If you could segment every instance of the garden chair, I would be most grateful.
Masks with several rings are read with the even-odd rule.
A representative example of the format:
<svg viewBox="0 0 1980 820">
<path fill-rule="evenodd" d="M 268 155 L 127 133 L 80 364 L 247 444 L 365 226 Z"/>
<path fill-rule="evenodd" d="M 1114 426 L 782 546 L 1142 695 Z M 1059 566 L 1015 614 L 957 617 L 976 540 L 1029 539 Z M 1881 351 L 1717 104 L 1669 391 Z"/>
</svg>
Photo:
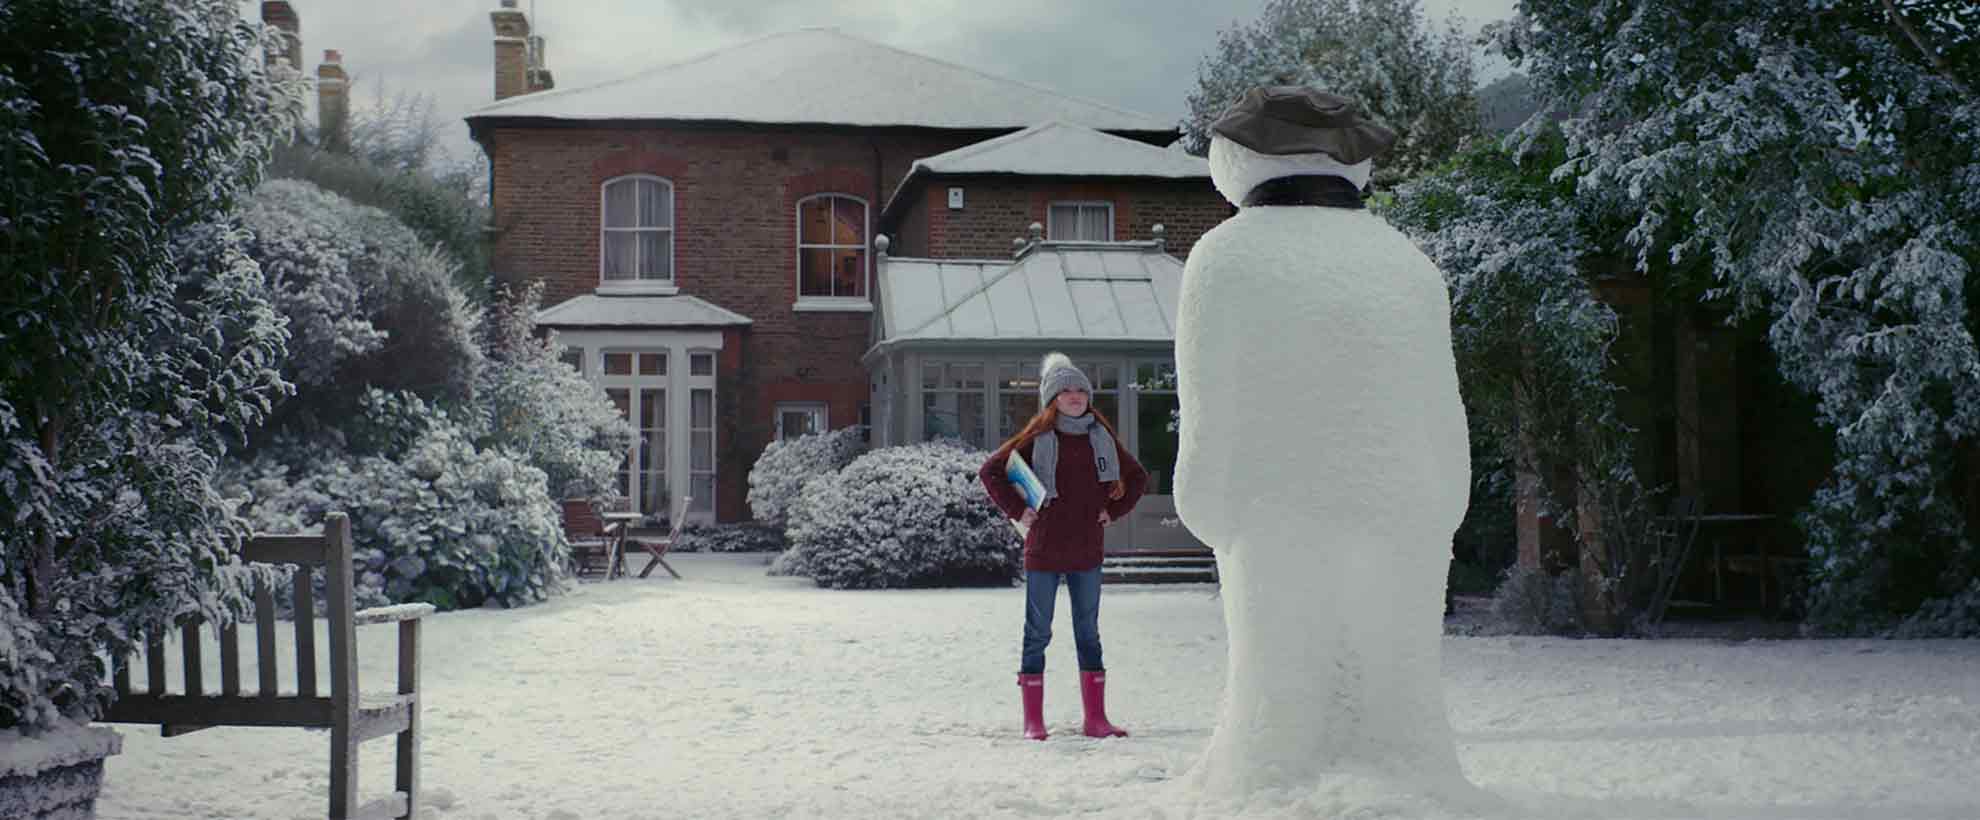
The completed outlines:
<svg viewBox="0 0 1980 820">
<path fill-rule="evenodd" d="M 1681 577 L 1701 525 L 1699 500 L 1696 496 L 1682 495 L 1673 499 L 1669 515 L 1659 518 L 1656 522 L 1653 534 L 1656 553 L 1658 584 L 1648 614 L 1650 623 L 1661 623 Z"/>
<path fill-rule="evenodd" d="M 687 512 L 692 502 L 692 497 L 682 497 L 678 511 L 673 515 L 669 534 L 663 539 L 644 537 L 630 540 L 630 544 L 644 549 L 649 555 L 649 560 L 643 569 L 638 573 L 638 578 L 647 578 L 656 566 L 665 569 L 676 581 L 681 579 L 679 573 L 665 561 L 666 554 L 681 537 Z M 616 571 L 621 574 L 625 571 L 622 564 Z"/>
<path fill-rule="evenodd" d="M 618 523 L 608 526 L 593 503 L 586 499 L 567 499 L 562 502 L 562 522 L 565 535 L 570 545 L 574 573 L 580 577 L 595 573 L 608 573 L 618 558 L 617 552 L 624 534 L 624 525 Z"/>
</svg>

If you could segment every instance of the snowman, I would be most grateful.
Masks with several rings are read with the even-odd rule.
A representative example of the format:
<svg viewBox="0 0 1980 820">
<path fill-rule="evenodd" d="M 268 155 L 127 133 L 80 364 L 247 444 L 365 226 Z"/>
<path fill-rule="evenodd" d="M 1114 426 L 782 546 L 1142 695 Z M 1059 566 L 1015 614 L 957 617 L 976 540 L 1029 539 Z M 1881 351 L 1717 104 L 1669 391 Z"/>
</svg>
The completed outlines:
<svg viewBox="0 0 1980 820">
<path fill-rule="evenodd" d="M 1214 184 L 1240 211 L 1199 240 L 1186 262 L 1176 343 L 1182 426 L 1175 499 L 1183 524 L 1216 551 L 1229 640 L 1227 677 L 1218 725 L 1193 775 L 1207 794 L 1255 794 L 1262 790 L 1311 788 L 1356 779 L 1425 794 L 1475 795 L 1459 768 L 1444 699 L 1441 672 L 1442 611 L 1451 538 L 1466 509 L 1470 479 L 1467 432 L 1452 353 L 1449 300 L 1441 272 L 1405 236 L 1361 206 L 1373 157 L 1393 144 L 1394 133 L 1364 119 L 1352 101 L 1301 86 L 1252 89 L 1214 124 L 1209 157 Z"/>
</svg>

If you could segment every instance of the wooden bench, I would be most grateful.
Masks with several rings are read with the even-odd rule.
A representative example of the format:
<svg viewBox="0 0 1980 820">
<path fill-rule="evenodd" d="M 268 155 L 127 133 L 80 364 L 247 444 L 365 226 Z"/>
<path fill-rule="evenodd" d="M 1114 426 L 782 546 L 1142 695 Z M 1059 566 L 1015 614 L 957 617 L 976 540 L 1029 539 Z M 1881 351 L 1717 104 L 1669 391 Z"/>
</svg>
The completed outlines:
<svg viewBox="0 0 1980 820">
<path fill-rule="evenodd" d="M 216 726 L 302 727 L 330 729 L 330 772 L 329 819 L 411 818 L 418 812 L 419 638 L 421 618 L 434 610 L 430 604 L 413 604 L 354 611 L 352 547 L 349 518 L 341 512 L 327 515 L 323 535 L 262 535 L 249 539 L 242 553 L 247 562 L 293 565 L 295 692 L 279 691 L 276 610 L 273 591 L 265 580 L 257 580 L 254 593 L 255 651 L 259 681 L 253 693 L 242 692 L 238 626 L 228 625 L 219 629 L 220 693 L 205 689 L 201 623 L 180 626 L 184 694 L 168 693 L 164 631 L 147 636 L 145 651 L 115 659 L 113 670 L 116 699 L 103 721 L 160 725 L 163 736 L 172 737 Z M 397 692 L 383 697 L 360 699 L 355 627 L 382 623 L 399 624 Z M 389 735 L 397 735 L 395 793 L 355 810 L 359 743 Z M 329 692 L 318 692 L 313 569 L 323 569 L 328 638 Z M 145 657 L 147 689 L 132 692 L 131 667 L 139 653 Z"/>
</svg>

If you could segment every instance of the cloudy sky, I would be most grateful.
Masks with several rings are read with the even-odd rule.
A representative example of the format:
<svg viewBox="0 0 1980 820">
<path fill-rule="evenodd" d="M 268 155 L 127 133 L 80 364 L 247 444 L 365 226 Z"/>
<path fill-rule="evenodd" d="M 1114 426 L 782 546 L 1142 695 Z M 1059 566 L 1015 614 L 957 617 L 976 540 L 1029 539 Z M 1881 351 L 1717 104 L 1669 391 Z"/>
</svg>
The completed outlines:
<svg viewBox="0 0 1980 820">
<path fill-rule="evenodd" d="M 560 89 L 595 84 L 772 33 L 805 26 L 828 26 L 995 74 L 1167 118 L 1180 118 L 1199 63 L 1223 28 L 1255 19 L 1267 0 L 519 0 L 546 41 L 547 62 Z M 488 13 L 500 4 L 492 0 L 292 0 L 301 19 L 305 67 L 312 72 L 327 48 L 341 50 L 359 107 L 382 93 L 416 93 L 429 96 L 449 130 L 448 148 L 458 156 L 469 151 L 463 115 L 492 100 L 492 30 Z M 1510 16 L 1517 0 L 1422 0 L 1433 20 L 1460 14 L 1474 31 L 1481 23 Z M 1504 69 L 1481 62 L 1481 75 L 1489 80 Z"/>
</svg>

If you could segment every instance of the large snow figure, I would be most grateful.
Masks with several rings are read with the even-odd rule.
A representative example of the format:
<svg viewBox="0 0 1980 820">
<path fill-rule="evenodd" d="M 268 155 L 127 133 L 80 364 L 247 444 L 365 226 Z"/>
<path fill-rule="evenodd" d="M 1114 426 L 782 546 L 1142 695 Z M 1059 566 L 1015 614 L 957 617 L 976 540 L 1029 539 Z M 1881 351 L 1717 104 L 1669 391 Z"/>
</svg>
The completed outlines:
<svg viewBox="0 0 1980 820">
<path fill-rule="evenodd" d="M 1405 236 L 1359 205 L 1371 157 L 1394 141 L 1392 133 L 1361 119 L 1352 102 L 1302 87 L 1254 89 L 1216 124 L 1210 155 L 1214 184 L 1242 210 L 1198 241 L 1184 271 L 1177 344 L 1182 433 L 1175 498 L 1183 523 L 1217 552 L 1229 639 L 1228 677 L 1220 721 L 1195 774 L 1206 791 L 1225 794 L 1320 784 L 1329 777 L 1374 778 L 1445 795 L 1472 793 L 1459 768 L 1441 687 L 1441 617 L 1452 534 L 1466 509 L 1470 476 L 1467 433 L 1454 366 L 1445 283 L 1438 269 Z"/>
</svg>

